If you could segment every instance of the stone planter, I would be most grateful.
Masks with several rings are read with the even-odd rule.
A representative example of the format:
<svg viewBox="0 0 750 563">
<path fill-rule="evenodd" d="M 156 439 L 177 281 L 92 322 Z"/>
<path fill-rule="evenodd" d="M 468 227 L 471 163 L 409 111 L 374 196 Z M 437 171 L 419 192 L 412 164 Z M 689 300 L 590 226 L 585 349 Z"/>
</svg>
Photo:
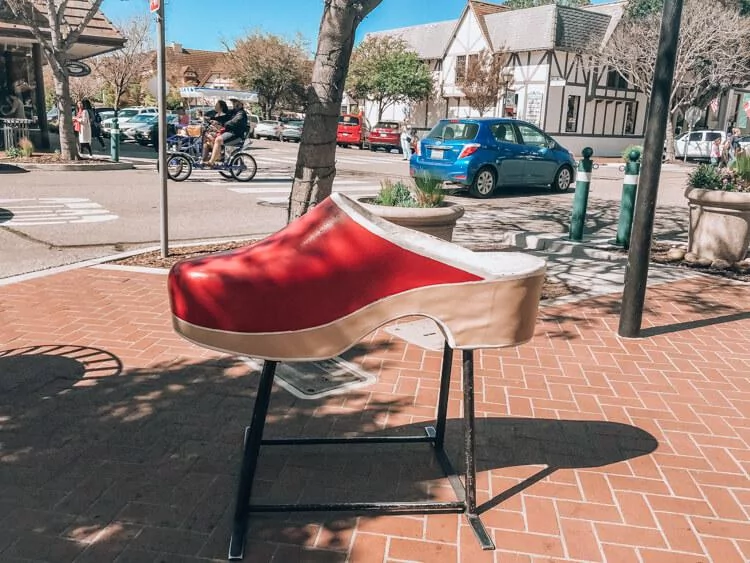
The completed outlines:
<svg viewBox="0 0 750 563">
<path fill-rule="evenodd" d="M 373 204 L 369 198 L 358 200 L 366 209 L 375 215 L 395 224 L 428 234 L 451 242 L 454 228 L 458 219 L 463 216 L 465 211 L 462 206 L 451 202 L 445 202 L 442 207 L 428 208 L 417 208 L 385 206 Z"/>
<path fill-rule="evenodd" d="M 731 263 L 739 262 L 745 258 L 750 240 L 750 193 L 686 188 L 685 195 L 689 202 L 689 233 L 688 252 L 696 254 L 702 258 L 726 260 Z"/>
</svg>

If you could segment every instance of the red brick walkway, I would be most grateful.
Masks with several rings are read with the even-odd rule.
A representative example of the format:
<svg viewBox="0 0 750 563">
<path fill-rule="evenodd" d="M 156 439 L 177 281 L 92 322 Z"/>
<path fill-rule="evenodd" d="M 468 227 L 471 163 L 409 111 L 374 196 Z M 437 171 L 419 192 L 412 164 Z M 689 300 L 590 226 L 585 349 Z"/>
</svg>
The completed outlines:
<svg viewBox="0 0 750 563">
<path fill-rule="evenodd" d="M 498 546 L 496 553 L 481 552 L 460 515 L 360 518 L 345 515 L 260 516 L 252 524 L 247 561 L 458 562 L 511 561 L 730 562 L 750 560 L 750 318 L 747 286 L 700 278 L 649 289 L 646 337 L 635 341 L 617 338 L 617 296 L 544 309 L 533 343 L 513 350 L 482 352 L 477 372 L 479 499 L 487 508 L 483 518 Z M 242 429 L 249 420 L 257 375 L 236 359 L 204 351 L 176 337 L 169 324 L 164 276 L 87 268 L 3 287 L 0 296 L 0 561 L 177 562 L 223 560 L 226 550 Z M 378 332 L 357 349 L 359 360 L 379 377 L 374 385 L 349 394 L 313 401 L 298 400 L 278 387 L 274 392 L 266 435 L 399 431 L 434 418 L 440 357 Z M 426 446 L 389 446 L 378 449 L 347 448 L 265 449 L 259 468 L 258 495 L 272 500 L 444 498 L 451 493 Z M 451 391 L 450 416 L 460 415 L 460 391 L 457 378 Z M 455 420 L 448 427 L 452 452 L 460 441 L 460 425 Z"/>
</svg>

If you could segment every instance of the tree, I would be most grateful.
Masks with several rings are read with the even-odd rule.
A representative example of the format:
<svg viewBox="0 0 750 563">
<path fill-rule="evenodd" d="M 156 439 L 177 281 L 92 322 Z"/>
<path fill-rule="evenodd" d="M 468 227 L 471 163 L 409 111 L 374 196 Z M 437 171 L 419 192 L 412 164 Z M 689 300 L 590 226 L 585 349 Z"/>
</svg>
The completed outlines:
<svg viewBox="0 0 750 563">
<path fill-rule="evenodd" d="M 307 108 L 295 171 L 295 175 L 288 208 L 288 220 L 292 220 L 304 214 L 310 208 L 330 195 L 335 174 L 336 132 L 343 94 L 357 26 L 383 0 L 325 0 L 319 33 L 317 50 L 313 65 L 312 82 L 307 92 Z"/>
<path fill-rule="evenodd" d="M 126 40 L 124 48 L 99 58 L 96 64 L 106 89 L 111 93 L 113 105 L 116 110 L 120 109 L 122 100 L 130 91 L 134 84 L 139 83 L 149 71 L 151 62 L 149 52 L 151 37 L 151 26 L 148 17 L 135 17 L 128 21 L 114 25 Z"/>
<path fill-rule="evenodd" d="M 591 4 L 590 0 L 507 0 L 503 5 L 511 9 L 521 9 L 545 5 L 554 4 L 565 6 L 570 6 L 574 7 L 587 6 Z"/>
<path fill-rule="evenodd" d="M 426 99 L 433 90 L 433 79 L 428 66 L 418 58 L 417 54 L 409 50 L 407 44 L 404 40 L 387 36 L 374 36 L 368 38 L 357 47 L 351 59 L 351 65 L 346 84 L 347 90 L 353 98 L 370 100 L 377 104 L 379 121 L 385 109 L 397 103 L 407 103 Z"/>
<path fill-rule="evenodd" d="M 723 94 L 733 86 L 746 84 L 750 75 L 750 21 L 741 15 L 738 6 L 726 6 L 716 3 L 705 3 L 698 0 L 686 0 L 683 12 L 674 77 L 670 97 L 670 111 L 667 126 L 667 160 L 674 160 L 674 127 L 676 118 L 690 106 L 706 108 L 712 99 Z M 632 85 L 650 97 L 660 30 L 661 14 L 637 12 L 638 16 L 626 16 L 615 31 L 601 53 L 600 60 L 601 65 L 615 70 Z"/>
<path fill-rule="evenodd" d="M 246 38 L 236 40 L 232 48 L 226 45 L 234 78 L 240 85 L 257 93 L 260 107 L 265 118 L 269 118 L 281 100 L 295 91 L 304 91 L 309 82 L 309 75 L 305 73 L 307 56 L 304 43 L 300 37 L 290 41 L 269 33 L 254 32 Z"/>
<path fill-rule="evenodd" d="M 28 25 L 36 41 L 40 43 L 44 56 L 52 72 L 56 102 L 61 118 L 59 122 L 60 128 L 60 151 L 62 160 L 76 160 L 78 156 L 73 127 L 69 74 L 67 65 L 70 61 L 69 52 L 98 11 L 103 0 L 88 0 L 88 7 L 81 6 L 77 15 L 80 19 L 76 24 L 69 23 L 67 18 L 68 0 L 45 0 L 41 2 L 34 0 L 6 0 L 7 5 L 17 19 Z"/>
<path fill-rule="evenodd" d="M 488 111 L 496 106 L 498 98 L 512 83 L 512 75 L 506 74 L 506 68 L 509 62 L 509 55 L 504 52 L 492 53 L 487 51 L 483 51 L 477 55 L 469 57 L 469 61 L 465 75 L 459 84 L 470 107 L 476 110 L 482 117 Z"/>
</svg>

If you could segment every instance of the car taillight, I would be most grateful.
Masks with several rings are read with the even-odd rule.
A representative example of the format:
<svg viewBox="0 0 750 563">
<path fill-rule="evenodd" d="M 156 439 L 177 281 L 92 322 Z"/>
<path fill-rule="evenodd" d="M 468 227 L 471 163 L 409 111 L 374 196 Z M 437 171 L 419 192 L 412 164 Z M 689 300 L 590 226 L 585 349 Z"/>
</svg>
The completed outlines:
<svg viewBox="0 0 750 563">
<path fill-rule="evenodd" d="M 475 153 L 482 145 L 474 143 L 465 145 L 458 157 L 458 159 L 464 158 L 469 156 Z"/>
</svg>

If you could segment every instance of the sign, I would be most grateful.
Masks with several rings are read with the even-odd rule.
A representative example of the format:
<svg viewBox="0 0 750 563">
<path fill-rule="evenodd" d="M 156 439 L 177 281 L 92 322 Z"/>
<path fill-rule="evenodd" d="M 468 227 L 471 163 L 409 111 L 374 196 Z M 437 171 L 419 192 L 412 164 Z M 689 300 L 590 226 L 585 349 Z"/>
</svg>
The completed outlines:
<svg viewBox="0 0 750 563">
<path fill-rule="evenodd" d="M 69 76 L 74 77 L 83 77 L 91 74 L 91 68 L 86 64 L 82 62 L 78 61 L 69 61 L 66 66 Z"/>
<path fill-rule="evenodd" d="M 526 95 L 526 110 L 524 118 L 527 121 L 535 125 L 540 126 L 541 121 L 543 93 L 539 91 L 528 91 Z"/>
<path fill-rule="evenodd" d="M 157 12 L 160 8 L 160 0 L 150 0 L 150 11 L 153 12 Z"/>
<path fill-rule="evenodd" d="M 702 118 L 703 114 L 703 110 L 697 107 L 693 106 L 686 111 L 685 116 L 685 120 L 689 123 L 690 128 L 694 127 L 697 122 Z"/>
</svg>

